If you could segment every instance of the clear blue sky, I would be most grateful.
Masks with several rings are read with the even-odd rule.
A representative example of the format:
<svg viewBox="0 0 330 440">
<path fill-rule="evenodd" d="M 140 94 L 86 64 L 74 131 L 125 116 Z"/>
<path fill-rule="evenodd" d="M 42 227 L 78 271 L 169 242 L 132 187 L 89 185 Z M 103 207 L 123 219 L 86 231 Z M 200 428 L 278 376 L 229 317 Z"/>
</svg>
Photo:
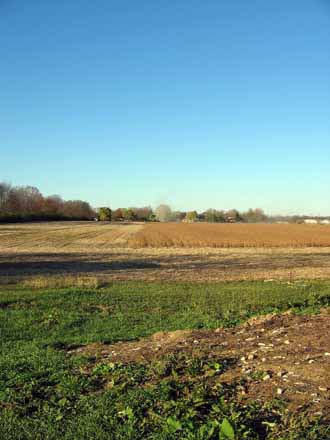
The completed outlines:
<svg viewBox="0 0 330 440">
<path fill-rule="evenodd" d="M 271 213 L 295 213 L 330 214 L 330 0 L 181 0 L 117 0 L 0 0 L 0 178 L 13 184 L 37 186 L 43 193 L 88 200 L 93 206 L 108 205 L 112 207 L 169 203 L 176 209 L 237 208 L 261 207 Z"/>
</svg>

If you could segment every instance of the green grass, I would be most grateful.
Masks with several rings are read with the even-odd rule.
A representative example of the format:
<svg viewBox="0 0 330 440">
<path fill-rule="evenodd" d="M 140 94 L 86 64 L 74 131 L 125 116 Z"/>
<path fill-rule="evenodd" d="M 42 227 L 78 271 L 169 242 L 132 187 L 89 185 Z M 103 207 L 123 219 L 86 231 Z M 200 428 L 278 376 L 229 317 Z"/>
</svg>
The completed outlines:
<svg viewBox="0 0 330 440">
<path fill-rule="evenodd" d="M 213 328 L 223 325 L 232 326 L 255 314 L 281 311 L 291 308 L 300 313 L 311 313 L 330 304 L 330 281 L 289 283 L 271 282 L 233 282 L 213 284 L 118 282 L 102 289 L 31 290 L 16 288 L 3 288 L 0 292 L 0 330 L 1 344 L 0 367 L 0 439 L 80 439 L 265 439 L 330 439 L 327 426 L 319 419 L 312 423 L 301 416 L 288 416 L 276 401 L 266 406 L 254 404 L 244 407 L 238 405 L 235 396 L 238 384 L 224 389 L 209 378 L 220 374 L 227 366 L 226 359 L 217 359 L 216 366 L 208 359 L 188 359 L 183 355 L 164 359 L 162 364 L 138 365 L 109 364 L 97 365 L 87 374 L 84 367 L 92 361 L 84 356 L 67 356 L 65 348 L 73 344 L 82 344 L 99 341 L 108 343 L 147 336 L 158 331 L 199 328 Z"/>
</svg>

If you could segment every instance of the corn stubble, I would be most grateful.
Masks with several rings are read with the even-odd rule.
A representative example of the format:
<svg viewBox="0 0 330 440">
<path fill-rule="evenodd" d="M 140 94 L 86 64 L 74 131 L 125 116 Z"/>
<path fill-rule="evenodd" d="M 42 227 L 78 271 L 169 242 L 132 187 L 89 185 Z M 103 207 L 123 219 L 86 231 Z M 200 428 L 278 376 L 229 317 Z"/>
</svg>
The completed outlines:
<svg viewBox="0 0 330 440">
<path fill-rule="evenodd" d="M 289 248 L 310 247 L 326 247 L 330 246 L 330 227 L 325 225 L 278 224 L 225 224 L 195 223 L 189 224 L 185 223 L 153 223 L 151 224 L 145 224 L 143 228 L 130 237 L 128 242 L 129 246 L 136 248 L 151 247 L 196 247 L 200 248 L 205 247 L 225 248 L 236 247 L 285 247 Z"/>
</svg>

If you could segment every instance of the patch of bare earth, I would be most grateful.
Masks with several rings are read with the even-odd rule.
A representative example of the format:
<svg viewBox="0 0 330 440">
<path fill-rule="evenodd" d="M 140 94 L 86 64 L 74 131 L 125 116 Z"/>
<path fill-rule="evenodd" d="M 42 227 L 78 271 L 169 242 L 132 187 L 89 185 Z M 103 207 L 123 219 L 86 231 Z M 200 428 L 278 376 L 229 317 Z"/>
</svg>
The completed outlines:
<svg viewBox="0 0 330 440">
<path fill-rule="evenodd" d="M 318 315 L 307 316 L 284 314 L 254 318 L 245 324 L 231 329 L 180 331 L 168 333 L 158 333 L 149 338 L 131 342 L 120 342 L 112 345 L 92 344 L 69 351 L 69 354 L 84 353 L 93 357 L 95 362 L 117 362 L 126 363 L 135 362 L 148 363 L 166 357 L 166 355 L 184 352 L 192 356 L 206 356 L 215 360 L 228 359 L 234 360 L 232 367 L 216 379 L 223 383 L 232 383 L 241 380 L 242 385 L 238 388 L 238 399 L 242 401 L 259 401 L 266 402 L 276 398 L 287 401 L 289 410 L 307 409 L 312 414 L 330 414 L 330 312 L 327 308 Z"/>
</svg>

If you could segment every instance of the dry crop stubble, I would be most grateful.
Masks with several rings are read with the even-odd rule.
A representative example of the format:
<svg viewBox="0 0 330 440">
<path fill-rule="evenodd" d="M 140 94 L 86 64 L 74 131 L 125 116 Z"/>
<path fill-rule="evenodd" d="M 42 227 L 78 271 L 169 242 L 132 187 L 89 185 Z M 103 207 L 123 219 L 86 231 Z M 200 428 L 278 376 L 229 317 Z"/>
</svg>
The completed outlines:
<svg viewBox="0 0 330 440">
<path fill-rule="evenodd" d="M 70 222 L 53 222 L 0 225 L 0 284 L 7 284 L 24 280 L 29 283 L 41 284 L 70 285 L 77 283 L 77 277 L 87 285 L 114 280 L 128 280 L 215 281 L 251 279 L 330 279 L 330 226 L 312 225 L 225 224 L 189 224 L 167 223 L 144 224 L 138 223 Z"/>
<path fill-rule="evenodd" d="M 142 224 L 137 223 L 127 224 L 122 224 L 87 222 L 54 222 L 52 223 L 32 223 L 22 224 L 0 225 L 0 248 L 2 252 L 17 252 L 37 250 L 43 252 L 59 250 L 89 252 L 95 250 L 104 250 L 126 246 L 130 236 L 142 228 Z"/>
<path fill-rule="evenodd" d="M 190 224 L 184 223 L 154 223 L 152 224 L 147 224 L 128 239 L 129 245 L 136 248 L 151 247 L 195 247 L 199 248 L 206 247 L 232 248 L 245 247 L 260 248 L 267 247 L 271 248 L 276 247 L 285 247 L 289 248 L 306 247 L 330 247 L 330 227 L 326 225 L 274 224 L 224 224 L 194 223 Z"/>
<path fill-rule="evenodd" d="M 51 223 L 36 223 L 0 225 L 0 251 L 20 252 L 33 250 L 46 251 L 54 251 L 58 250 L 87 252 L 123 248 L 199 248 L 287 248 L 330 247 L 330 226 L 326 225 L 274 224 L 242 224 L 180 223 L 132 223 L 124 224 L 85 222 L 55 222 Z"/>
</svg>

